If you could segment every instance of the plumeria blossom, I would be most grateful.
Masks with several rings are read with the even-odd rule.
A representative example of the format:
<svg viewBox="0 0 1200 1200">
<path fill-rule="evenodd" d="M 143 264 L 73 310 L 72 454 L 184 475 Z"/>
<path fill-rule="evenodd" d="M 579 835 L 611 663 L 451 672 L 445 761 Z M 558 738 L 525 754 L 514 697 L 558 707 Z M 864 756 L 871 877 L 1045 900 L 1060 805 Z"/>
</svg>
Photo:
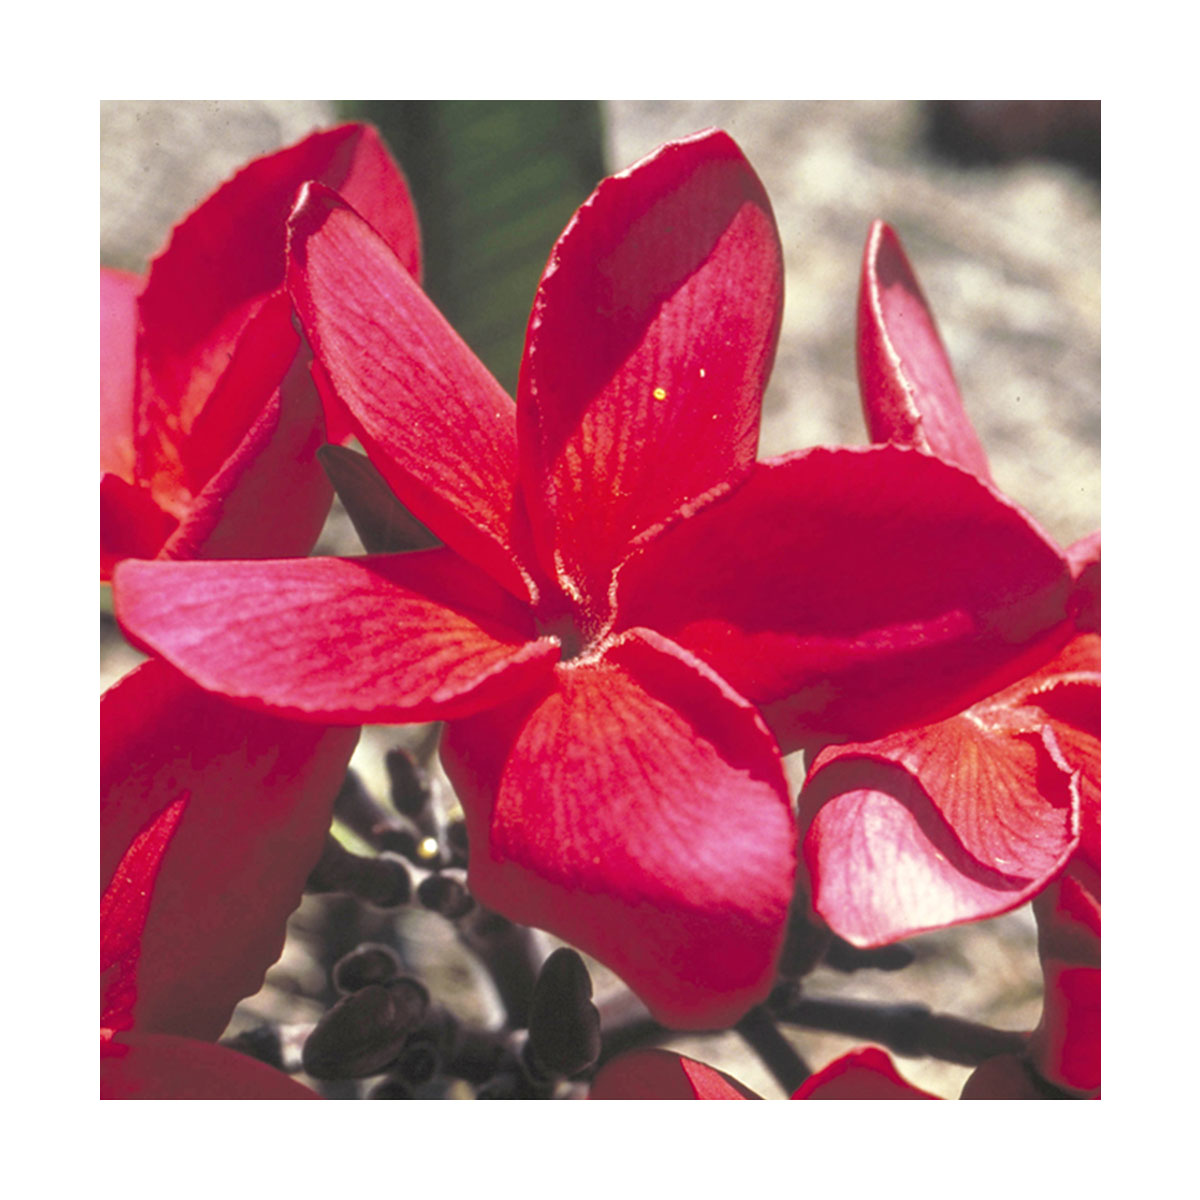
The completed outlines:
<svg viewBox="0 0 1200 1200">
<path fill-rule="evenodd" d="M 1099 881 L 1099 769 L 1100 741 L 1099 534 L 1063 552 L 1075 582 L 1071 603 L 1077 635 L 1018 679 L 943 720 L 874 740 L 826 747 L 813 762 L 800 800 L 804 859 L 811 879 L 813 906 L 839 935 L 859 946 L 881 945 L 917 932 L 995 915 L 1019 906 L 1040 892 L 1067 864 Z M 859 376 L 868 427 L 875 441 L 896 440 L 963 468 L 991 488 L 987 460 L 967 417 L 932 316 L 895 233 L 879 222 L 868 235 L 859 310 Z"/>
<path fill-rule="evenodd" d="M 471 889 L 480 900 L 516 921 L 549 929 L 614 968 L 664 1022 L 681 1028 L 729 1025 L 769 991 L 784 932 L 795 867 L 795 826 L 780 754 L 821 739 L 878 736 L 907 721 L 952 713 L 1022 674 L 1022 663 L 1064 639 L 1071 577 L 1066 561 L 1021 512 L 969 474 L 910 448 L 817 449 L 756 462 L 759 413 L 781 323 L 782 265 L 778 233 L 763 186 L 728 136 L 712 130 L 668 145 L 598 187 L 555 244 L 535 299 L 515 405 L 450 328 L 373 226 L 327 187 L 309 185 L 291 218 L 289 284 L 324 389 L 398 499 L 442 544 L 406 553 L 269 562 L 126 562 L 116 572 L 115 611 L 128 636 L 205 688 L 259 711 L 327 724 L 447 720 L 441 755 L 468 817 Z"/>
<path fill-rule="evenodd" d="M 115 563 L 125 557 L 178 559 L 303 554 L 312 549 L 329 509 L 333 493 L 314 453 L 326 439 L 321 404 L 303 359 L 284 284 L 286 219 L 301 183 L 317 178 L 342 191 L 376 227 L 410 272 L 419 271 L 418 232 L 406 184 L 374 130 L 359 124 L 313 134 L 300 143 L 251 162 L 186 216 L 144 277 L 101 267 L 101 578 L 108 579 Z"/>
<path fill-rule="evenodd" d="M 357 730 L 314 726 L 246 712 L 194 687 L 162 661 L 136 667 L 101 698 L 101 1094 L 107 1098 L 317 1098 L 310 1090 L 263 1064 L 215 1044 L 239 999 L 254 993 L 282 949 L 287 917 L 299 902 L 305 879 L 320 855 L 330 823 L 332 804 L 357 739 Z"/>
<path fill-rule="evenodd" d="M 707 1065 L 664 1050 L 652 1049 L 627 1052 L 610 1061 L 599 1071 L 590 1088 L 588 1099 L 688 1099 L 711 1100 L 762 1099 L 734 1078 Z M 934 1099 L 940 1098 L 913 1086 L 899 1074 L 887 1053 L 874 1046 L 848 1052 L 808 1078 L 790 1097 L 795 1100 L 895 1100 Z"/>
</svg>

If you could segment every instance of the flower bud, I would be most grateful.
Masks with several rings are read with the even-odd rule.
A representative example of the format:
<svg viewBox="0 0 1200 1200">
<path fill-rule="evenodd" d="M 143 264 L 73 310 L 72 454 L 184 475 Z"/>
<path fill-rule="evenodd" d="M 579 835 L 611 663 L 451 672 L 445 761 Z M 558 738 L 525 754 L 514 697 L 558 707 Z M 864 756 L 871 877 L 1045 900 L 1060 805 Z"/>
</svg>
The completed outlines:
<svg viewBox="0 0 1200 1200">
<path fill-rule="evenodd" d="M 468 913 L 474 908 L 475 903 L 464 883 L 450 875 L 444 874 L 433 874 L 424 879 L 417 889 L 417 899 L 426 908 L 454 921 Z"/>
<path fill-rule="evenodd" d="M 598 1009 L 591 1003 L 592 985 L 585 963 L 577 952 L 565 947 L 554 951 L 545 962 L 536 982 L 530 1007 L 528 1053 L 530 1066 L 543 1078 L 572 1077 L 595 1063 L 601 1050 L 600 1019 Z"/>
<path fill-rule="evenodd" d="M 371 984 L 339 1000 L 317 1024 L 305 1043 L 302 1058 L 304 1070 L 314 1078 L 331 1080 L 359 1078 L 381 1072 L 398 1058 L 410 1033 L 422 1022 L 428 1007 L 428 991 L 417 981 L 403 976 L 387 985 Z"/>
<path fill-rule="evenodd" d="M 376 943 L 362 943 L 346 954 L 333 965 L 332 976 L 335 987 L 343 993 L 354 992 L 372 984 L 387 984 L 397 977 L 400 970 L 400 962 L 395 952 L 388 946 Z"/>
</svg>

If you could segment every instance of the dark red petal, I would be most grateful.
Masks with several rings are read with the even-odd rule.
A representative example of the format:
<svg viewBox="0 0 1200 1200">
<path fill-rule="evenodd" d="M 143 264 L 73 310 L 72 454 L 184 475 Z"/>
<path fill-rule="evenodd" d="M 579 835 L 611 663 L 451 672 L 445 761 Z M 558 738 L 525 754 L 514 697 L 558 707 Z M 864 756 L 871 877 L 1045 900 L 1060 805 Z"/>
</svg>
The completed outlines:
<svg viewBox="0 0 1200 1200">
<path fill-rule="evenodd" d="M 528 595 L 512 535 L 516 470 L 516 428 L 513 402 L 431 303 L 378 234 L 332 192 L 314 185 L 306 190 L 291 219 L 289 286 L 316 360 L 352 421 L 354 431 L 398 497 L 427 528 L 521 597 Z"/>
<path fill-rule="evenodd" d="M 876 1047 L 867 1047 L 844 1055 L 812 1075 L 793 1095 L 791 1099 L 836 1100 L 919 1100 L 940 1098 L 908 1083 L 898 1072 L 888 1054 Z"/>
<path fill-rule="evenodd" d="M 464 716 L 507 700 L 549 673 L 560 652 L 556 642 L 535 639 L 529 610 L 448 549 L 353 559 L 317 558 L 255 562 L 127 562 L 116 570 L 113 611 L 129 636 L 138 644 L 167 659 L 202 687 L 257 708 L 300 719 L 340 724 L 401 723 Z"/>
<path fill-rule="evenodd" d="M 1013 1055 L 1005 1055 L 987 1060 L 976 1069 L 964 1084 L 960 1099 L 967 1100 L 1037 1100 L 1046 1098 L 1035 1084 L 1023 1059 Z"/>
<path fill-rule="evenodd" d="M 128 1100 L 320 1100 L 316 1093 L 276 1069 L 225 1047 L 184 1037 L 150 1034 L 124 1034 L 101 1049 L 101 1099 Z"/>
<path fill-rule="evenodd" d="M 109 581 L 117 563 L 126 558 L 154 558 L 179 523 L 175 517 L 163 511 L 155 502 L 148 488 L 130 484 L 116 474 L 104 473 L 100 483 L 100 579 Z"/>
<path fill-rule="evenodd" d="M 1076 624 L 1081 631 L 1100 633 L 1101 617 L 1101 535 L 1098 531 L 1072 544 L 1065 552 L 1076 582 L 1074 604 L 1077 609 Z"/>
<path fill-rule="evenodd" d="M 661 1049 L 646 1049 L 625 1053 L 605 1064 L 597 1074 L 590 1087 L 588 1098 L 594 1100 L 734 1100 L 762 1099 L 726 1074 L 697 1061 Z"/>
<path fill-rule="evenodd" d="M 100 467 L 102 472 L 111 472 L 132 483 L 134 476 L 133 414 L 137 321 L 137 295 L 142 285 L 141 278 L 131 273 L 100 267 Z"/>
<path fill-rule="evenodd" d="M 795 871 L 794 826 L 778 749 L 755 710 L 698 661 L 649 631 L 635 631 L 595 661 L 561 664 L 547 693 L 448 727 L 442 757 L 468 816 L 471 888 L 480 900 L 513 920 L 547 929 L 608 964 L 639 994 L 661 1022 L 677 1028 L 716 1028 L 733 1023 L 769 991 L 782 939 Z"/>
<path fill-rule="evenodd" d="M 238 431 L 236 418 L 221 403 L 247 372 L 240 370 L 246 338 L 239 345 L 238 354 L 197 424 L 188 449 L 203 481 L 197 496 L 187 504 L 179 527 L 162 548 L 162 557 L 177 559 L 269 558 L 308 554 L 321 533 L 334 493 L 316 454 L 325 441 L 322 407 L 302 353 L 295 353 L 300 341 L 288 325 L 290 366 L 280 385 L 271 384 L 270 377 L 281 378 L 282 365 L 260 380 L 264 387 L 248 386 L 242 394 L 266 399 L 247 430 Z M 201 463 L 198 442 L 213 453 L 209 461 Z M 280 302 L 285 312 L 291 307 L 282 295 L 269 302 L 268 308 Z M 268 309 L 264 309 L 254 327 L 263 325 Z M 227 417 L 232 423 L 219 428 Z"/>
<path fill-rule="evenodd" d="M 815 760 L 801 797 L 804 858 L 811 878 L 813 907 L 841 937 L 859 946 L 881 945 L 921 931 L 998 915 L 1026 902 L 1060 871 L 1079 843 L 1079 799 L 1072 772 L 1044 729 L 1024 727 L 1017 717 L 980 708 L 932 726 L 905 732 L 871 744 L 827 748 Z"/>
<path fill-rule="evenodd" d="M 604 602 L 612 570 L 627 553 L 630 540 L 744 476 L 755 458 L 761 399 L 774 355 L 782 304 L 782 256 L 775 222 L 765 190 L 734 142 L 724 133 L 710 131 L 663 147 L 625 172 L 603 182 L 575 216 L 553 249 L 534 303 L 519 391 L 522 479 L 544 569 L 564 574 L 576 590 Z"/>
<path fill-rule="evenodd" d="M 1057 1086 L 1085 1094 L 1095 1093 L 1101 1086 L 1101 975 L 1099 968 L 1068 965 L 1056 960 L 1043 963 L 1045 994 L 1042 1020 L 1033 1036 L 1030 1052 L 1039 1074 Z"/>
<path fill-rule="evenodd" d="M 139 666 L 101 698 L 101 887 L 116 895 L 132 885 L 149 889 L 149 909 L 138 938 L 134 911 L 124 900 L 109 904 L 101 944 L 112 942 L 122 962 L 134 961 L 133 997 L 111 998 L 108 1007 L 123 1009 L 138 1030 L 212 1039 L 221 1033 L 237 1001 L 255 992 L 283 947 L 285 919 L 298 904 L 305 879 L 318 858 L 329 826 L 332 804 L 357 739 L 357 729 L 325 729 L 249 713 L 199 691 L 160 661 Z M 163 837 L 171 820 L 177 822 L 166 845 Z"/>
<path fill-rule="evenodd" d="M 338 189 L 371 221 L 411 271 L 419 265 L 419 239 L 406 183 L 372 128 L 347 125 L 312 135 L 297 144 L 251 162 L 215 192 L 176 227 L 166 248 L 152 264 L 140 304 L 142 328 L 138 351 L 140 364 L 138 412 L 144 429 L 173 429 L 184 439 L 214 387 L 247 320 L 284 283 L 286 222 L 298 188 L 312 178 Z"/>
<path fill-rule="evenodd" d="M 858 314 L 858 374 L 863 408 L 871 440 L 915 447 L 964 468 L 988 483 L 991 479 L 986 456 L 966 412 L 932 314 L 896 234 L 884 223 L 876 220 L 869 233 L 863 261 Z"/>
<path fill-rule="evenodd" d="M 742 488 L 667 532 L 624 566 L 619 578 L 619 609 L 624 623 L 658 629 L 709 663 L 741 693 L 760 706 L 785 751 L 818 741 L 871 738 L 898 727 L 951 715 L 1020 676 L 1065 638 L 1069 574 L 1060 554 L 1021 511 L 961 470 L 912 450 L 883 446 L 857 449 L 818 449 L 762 463 Z"/>
</svg>

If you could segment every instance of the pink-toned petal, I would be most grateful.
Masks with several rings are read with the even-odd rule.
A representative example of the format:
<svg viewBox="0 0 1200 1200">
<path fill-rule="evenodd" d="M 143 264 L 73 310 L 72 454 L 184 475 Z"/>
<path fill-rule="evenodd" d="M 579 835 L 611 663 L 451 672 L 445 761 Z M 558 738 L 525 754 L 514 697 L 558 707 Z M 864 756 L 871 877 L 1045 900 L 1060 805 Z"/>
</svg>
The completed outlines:
<svg viewBox="0 0 1200 1200">
<path fill-rule="evenodd" d="M 560 665 L 548 692 L 450 726 L 443 741 L 442 758 L 468 815 L 471 888 L 481 901 L 516 921 L 548 929 L 616 970 L 664 1024 L 679 1028 L 715 1028 L 730 1025 L 767 994 L 773 980 L 794 881 L 795 830 L 778 749 L 755 710 L 696 659 L 649 631 L 635 631 L 595 661 Z"/>
<path fill-rule="evenodd" d="M 142 432 L 170 430 L 178 441 L 185 440 L 214 387 L 247 321 L 284 282 L 286 221 L 299 186 L 313 178 L 339 190 L 372 222 L 410 271 L 419 268 L 419 235 L 406 183 L 373 129 L 360 125 L 347 125 L 314 134 L 290 147 L 254 160 L 221 186 L 176 227 L 164 251 L 153 261 L 140 303 L 138 410 Z"/>
<path fill-rule="evenodd" d="M 116 474 L 104 473 L 100 483 L 100 577 L 102 581 L 110 580 L 117 563 L 126 558 L 155 558 L 170 535 L 178 526 L 177 518 L 163 511 L 155 502 L 148 488 L 131 484 Z"/>
<path fill-rule="evenodd" d="M 812 1075 L 791 1097 L 795 1100 L 908 1100 L 939 1099 L 939 1097 L 915 1087 L 901 1076 L 887 1053 L 876 1047 L 867 1047 L 843 1055 Z"/>
<path fill-rule="evenodd" d="M 128 482 L 133 482 L 134 456 L 134 417 L 135 348 L 137 331 L 137 296 L 143 282 L 140 277 L 129 272 L 100 267 L 100 466 L 102 472 L 112 472 Z"/>
<path fill-rule="evenodd" d="M 661 1049 L 646 1049 L 626 1053 L 605 1064 L 597 1074 L 589 1089 L 588 1100 L 736 1100 L 761 1098 L 726 1074 L 697 1061 Z"/>
<path fill-rule="evenodd" d="M 1069 633 L 1066 608 L 1070 577 L 1059 552 L 1020 510 L 961 470 L 908 448 L 882 447 L 811 450 L 762 463 L 738 491 L 666 532 L 626 564 L 619 577 L 618 608 L 624 623 L 658 629 L 712 665 L 735 689 L 760 706 L 785 751 L 824 741 L 875 737 L 891 729 L 957 713 L 1042 662 Z"/>
<path fill-rule="evenodd" d="M 1080 631 L 1100 633 L 1101 615 L 1101 534 L 1097 531 L 1072 544 L 1065 552 L 1076 583 L 1076 591 L 1074 601 L 1077 610 L 1076 623 Z"/>
<path fill-rule="evenodd" d="M 881 220 L 871 226 L 864 254 L 858 309 L 858 374 L 863 410 L 872 441 L 914 446 L 965 469 L 988 483 L 991 479 L 986 456 L 966 412 L 932 314 L 895 232 Z"/>
<path fill-rule="evenodd" d="M 107 894 L 102 910 L 102 964 L 113 968 L 103 1007 L 109 1024 L 208 1039 L 219 1036 L 238 1000 L 255 992 L 283 947 L 286 919 L 299 902 L 304 882 L 319 857 L 330 824 L 332 804 L 358 736 L 357 729 L 327 729 L 246 712 L 196 689 L 164 663 L 151 661 L 137 668 L 101 697 L 101 888 Z"/>
<path fill-rule="evenodd" d="M 626 171 L 603 182 L 576 214 L 551 253 L 532 311 L 519 392 L 522 481 L 542 563 L 596 603 L 605 602 L 612 570 L 626 556 L 631 540 L 743 477 L 754 461 L 762 394 L 772 365 L 782 308 L 782 255 L 772 210 L 762 185 L 734 142 L 722 132 L 710 131 L 664 146 Z"/>
<path fill-rule="evenodd" d="M 168 660 L 200 686 L 260 710 L 329 724 L 402 723 L 465 716 L 509 699 L 549 675 L 560 654 L 557 642 L 536 639 L 529 610 L 448 549 L 353 559 L 317 558 L 254 562 L 130 562 L 120 565 L 114 578 L 114 612 L 133 642 Z"/>
<path fill-rule="evenodd" d="M 247 386 L 240 394 L 268 398 L 244 433 L 239 428 L 240 422 L 224 403 L 227 396 L 238 394 L 238 384 L 250 372 L 238 369 L 250 352 L 243 337 L 233 363 L 198 422 L 188 452 L 202 484 L 198 493 L 187 505 L 178 528 L 162 547 L 161 557 L 176 559 L 254 559 L 306 555 L 316 543 L 330 508 L 334 492 L 316 454 L 325 442 L 322 406 L 295 333 L 286 325 L 289 340 L 284 361 L 277 346 L 267 376 L 258 376 L 263 387 Z M 281 293 L 255 320 L 253 330 L 263 328 L 269 308 L 279 304 L 285 321 L 290 305 Z M 212 456 L 202 462 L 201 447 Z M 282 385 L 272 385 L 270 379 L 282 379 Z"/>
<path fill-rule="evenodd" d="M 827 748 L 815 760 L 800 799 L 804 858 L 811 881 L 813 907 L 838 935 L 859 946 L 882 945 L 921 931 L 998 915 L 1025 903 L 1062 869 L 1079 842 L 1079 797 L 1074 777 L 1046 729 L 1028 728 L 1005 714 L 978 709 L 930 727 L 899 733 L 876 743 Z"/>
<path fill-rule="evenodd" d="M 101 1045 L 101 1099 L 122 1100 L 317 1100 L 320 1096 L 276 1069 L 222 1046 L 185 1037 L 156 1034 L 126 1034 Z"/>
<path fill-rule="evenodd" d="M 289 287 L 319 368 L 352 421 L 354 431 L 403 504 L 434 533 L 519 596 L 528 595 L 512 533 L 516 471 L 515 405 L 427 298 L 381 237 L 334 193 L 314 185 L 306 189 L 291 218 Z"/>
</svg>

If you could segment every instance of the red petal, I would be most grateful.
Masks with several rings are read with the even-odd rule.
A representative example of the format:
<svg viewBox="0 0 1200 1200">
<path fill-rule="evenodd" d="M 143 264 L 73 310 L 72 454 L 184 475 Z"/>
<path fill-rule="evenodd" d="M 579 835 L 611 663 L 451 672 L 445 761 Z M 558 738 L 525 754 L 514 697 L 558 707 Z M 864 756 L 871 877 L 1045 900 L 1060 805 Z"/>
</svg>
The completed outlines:
<svg viewBox="0 0 1200 1200">
<path fill-rule="evenodd" d="M 136 948 L 135 997 L 127 1007 L 136 1029 L 214 1039 L 222 1031 L 237 1001 L 259 989 L 264 973 L 282 949 L 286 919 L 299 902 L 304 881 L 319 856 L 329 827 L 332 803 L 357 739 L 357 730 L 319 728 L 248 713 L 197 690 L 161 662 L 142 664 L 104 695 L 101 702 L 101 886 L 109 890 L 115 877 L 150 889 L 149 908 Z M 110 907 L 103 942 L 113 937 L 123 959 L 129 960 L 129 935 L 137 936 L 128 906 Z M 165 848 L 161 835 L 172 809 L 186 797 L 178 823 Z M 160 850 L 157 861 L 138 837 L 142 834 Z M 136 861 L 141 871 L 131 876 L 125 866 Z"/>
<path fill-rule="evenodd" d="M 960 1099 L 967 1100 L 1037 1100 L 1046 1098 L 1035 1084 L 1023 1059 L 1013 1055 L 1005 1055 L 987 1060 L 976 1069 L 964 1084 Z"/>
<path fill-rule="evenodd" d="M 416 224 L 406 184 L 372 128 L 348 125 L 311 135 L 298 144 L 253 161 L 223 185 L 176 227 L 166 248 L 152 264 L 140 305 L 142 332 L 139 342 L 140 378 L 139 414 L 144 428 L 171 429 L 184 439 L 215 385 L 244 326 L 262 302 L 284 284 L 286 220 L 300 185 L 314 178 L 340 190 L 374 224 L 410 270 L 416 270 L 419 256 Z"/>
<path fill-rule="evenodd" d="M 658 629 L 708 662 L 742 694 L 760 705 L 785 751 L 822 740 L 873 737 L 896 727 L 950 715 L 1008 683 L 1065 636 L 1069 576 L 1061 556 L 1020 510 L 959 469 L 910 450 L 887 446 L 857 449 L 818 449 L 762 463 L 742 488 L 664 534 L 624 567 L 619 578 L 619 605 L 624 623 Z"/>
<path fill-rule="evenodd" d="M 828 748 L 816 759 L 801 796 L 804 856 L 811 879 L 813 907 L 840 936 L 859 946 L 880 945 L 926 930 L 997 915 L 1025 903 L 1059 872 L 1078 844 L 1078 792 L 1055 744 L 1010 712 L 982 707 L 934 726 L 901 733 L 873 744 Z"/>
<path fill-rule="evenodd" d="M 915 1100 L 940 1098 L 908 1083 L 898 1072 L 888 1054 L 874 1046 L 844 1054 L 813 1075 L 791 1096 L 795 1100 Z"/>
<path fill-rule="evenodd" d="M 1098 531 L 1072 544 L 1065 552 L 1076 582 L 1075 606 L 1078 610 L 1076 625 L 1082 631 L 1100 633 L 1101 617 L 1101 535 Z"/>
<path fill-rule="evenodd" d="M 649 631 L 635 631 L 595 661 L 561 665 L 549 693 L 448 727 L 442 756 L 467 813 L 471 849 L 470 882 L 478 899 L 516 921 L 546 928 L 614 968 L 662 1021 L 677 1028 L 715 1028 L 733 1023 L 769 991 L 784 930 L 795 870 L 794 825 L 777 747 L 754 710 L 697 660 Z"/>
<path fill-rule="evenodd" d="M 991 479 L 986 456 L 966 413 L 932 314 L 896 234 L 884 222 L 876 221 L 871 227 L 864 254 L 858 312 L 858 370 L 863 409 L 872 441 L 916 447 L 961 467 L 989 483 Z"/>
<path fill-rule="evenodd" d="M 773 361 L 782 305 L 782 254 L 771 208 L 762 185 L 730 137 L 712 131 L 666 145 L 622 174 L 604 181 L 576 215 L 553 250 L 533 307 L 519 394 L 523 483 L 543 565 L 570 578 L 575 590 L 605 601 L 612 569 L 626 556 L 630 540 L 745 475 L 754 461 L 762 393 Z"/>
<path fill-rule="evenodd" d="M 100 466 L 102 472 L 112 472 L 128 482 L 133 482 L 134 452 L 133 440 L 134 424 L 133 417 L 136 337 L 137 331 L 137 295 L 142 285 L 141 278 L 131 273 L 100 267 Z"/>
<path fill-rule="evenodd" d="M 125 558 L 152 558 L 156 556 L 171 533 L 178 525 L 177 519 L 164 511 L 156 504 L 148 488 L 131 484 L 115 474 L 104 473 L 100 483 L 100 577 L 102 581 L 110 580 L 116 564 Z"/>
<path fill-rule="evenodd" d="M 332 192 L 315 186 L 307 188 L 291 219 L 289 285 L 317 362 L 352 420 L 355 433 L 403 504 L 430 530 L 522 598 L 527 594 L 513 540 L 516 438 L 514 404 L 422 292 L 383 240 Z"/>
<path fill-rule="evenodd" d="M 1057 1086 L 1085 1094 L 1097 1092 L 1101 1085 L 1101 971 L 1097 968 L 1066 965 L 1057 961 L 1044 963 L 1045 996 L 1042 1020 L 1031 1041 L 1031 1053 L 1039 1074 Z"/>
<path fill-rule="evenodd" d="M 188 467 L 195 472 L 200 493 L 188 504 L 179 528 L 163 546 L 161 557 L 180 559 L 268 558 L 307 554 L 319 536 L 332 501 L 333 490 L 316 455 L 326 439 L 321 404 L 288 318 L 290 305 L 282 293 L 268 303 L 240 343 L 234 360 L 198 421 L 187 446 Z M 248 414 L 235 398 L 241 396 L 255 397 L 255 411 Z M 279 344 L 277 330 L 286 331 L 286 342 Z M 252 415 L 248 429 L 241 423 Z M 277 319 L 276 330 L 267 327 Z"/>
<path fill-rule="evenodd" d="M 115 575 L 114 612 L 131 639 L 167 659 L 202 687 L 257 708 L 300 719 L 342 724 L 401 723 L 463 716 L 511 698 L 549 672 L 559 655 L 558 644 L 545 638 L 536 642 L 529 610 L 447 549 L 355 559 L 318 558 L 255 562 L 126 562 Z"/>
<path fill-rule="evenodd" d="M 590 1087 L 588 1098 L 594 1100 L 735 1100 L 761 1098 L 727 1075 L 704 1064 L 664 1050 L 646 1049 L 626 1053 L 605 1064 L 597 1074 Z"/>
<path fill-rule="evenodd" d="M 276 1069 L 222 1046 L 177 1036 L 124 1034 L 101 1051 L 101 1099 L 140 1100 L 315 1100 L 321 1097 Z"/>
</svg>

